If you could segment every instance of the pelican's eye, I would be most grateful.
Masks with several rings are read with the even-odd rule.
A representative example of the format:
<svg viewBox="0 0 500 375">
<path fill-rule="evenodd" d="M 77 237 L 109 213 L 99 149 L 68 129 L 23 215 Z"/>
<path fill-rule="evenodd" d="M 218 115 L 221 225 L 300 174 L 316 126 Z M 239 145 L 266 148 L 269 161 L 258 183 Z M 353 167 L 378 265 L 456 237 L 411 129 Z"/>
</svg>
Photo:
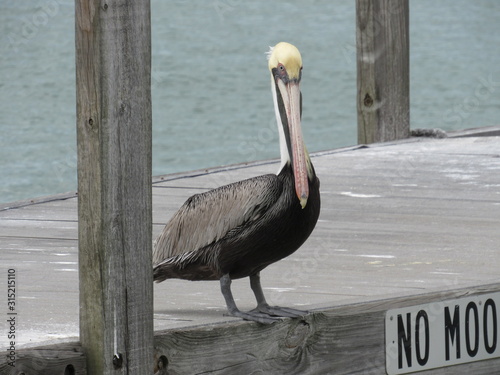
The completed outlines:
<svg viewBox="0 0 500 375">
<path fill-rule="evenodd" d="M 272 69 L 272 74 L 275 80 L 279 79 L 285 83 L 288 83 L 290 80 L 286 67 L 282 63 L 278 63 L 277 66 Z"/>
<path fill-rule="evenodd" d="M 283 78 L 287 78 L 288 75 L 285 66 L 283 64 L 279 63 L 277 67 L 277 76 L 278 76 L 283 79 Z"/>
</svg>

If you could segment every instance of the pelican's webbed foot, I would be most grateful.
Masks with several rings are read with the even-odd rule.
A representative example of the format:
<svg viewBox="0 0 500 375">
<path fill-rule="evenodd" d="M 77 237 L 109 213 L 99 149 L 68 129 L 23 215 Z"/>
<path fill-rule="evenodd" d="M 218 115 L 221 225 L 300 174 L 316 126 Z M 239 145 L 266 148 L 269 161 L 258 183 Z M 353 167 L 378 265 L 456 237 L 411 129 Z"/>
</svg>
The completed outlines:
<svg viewBox="0 0 500 375">
<path fill-rule="evenodd" d="M 238 309 L 231 311 L 228 310 L 228 315 L 241 318 L 245 320 L 257 322 L 263 324 L 271 324 L 276 322 L 282 320 L 281 318 L 275 316 L 271 316 L 265 313 L 261 313 L 253 310 L 248 312 L 243 312 Z"/>
<path fill-rule="evenodd" d="M 264 324 L 271 324 L 282 319 L 283 317 L 296 318 L 307 315 L 310 312 L 291 308 L 275 306 L 269 306 L 265 299 L 260 282 L 260 277 L 258 273 L 249 277 L 251 288 L 255 295 L 257 302 L 257 307 L 249 312 L 243 312 L 238 309 L 234 301 L 230 287 L 231 283 L 231 277 L 227 274 L 220 279 L 221 289 L 222 293 L 225 299 L 229 315 L 242 318 L 246 320 L 255 321 Z"/>
<path fill-rule="evenodd" d="M 291 308 L 276 306 L 269 306 L 265 299 L 262 289 L 260 281 L 260 274 L 258 273 L 250 276 L 250 284 L 251 288 L 255 295 L 258 304 L 256 309 L 251 311 L 258 311 L 262 313 L 267 314 L 271 316 L 286 317 L 295 318 L 305 316 L 310 312 Z"/>
<path fill-rule="evenodd" d="M 277 317 L 273 317 L 266 313 L 257 311 L 243 312 L 238 309 L 234 301 L 230 287 L 231 283 L 231 280 L 228 274 L 226 274 L 220 279 L 221 289 L 223 295 L 225 299 L 229 315 L 232 316 L 239 317 L 246 320 L 258 322 L 264 324 L 271 324 L 282 319 Z"/>
<path fill-rule="evenodd" d="M 275 317 L 284 317 L 295 318 L 302 317 L 310 313 L 305 310 L 300 310 L 291 308 L 276 306 L 270 306 L 266 303 L 257 306 L 252 312 L 258 312 L 269 315 Z"/>
</svg>

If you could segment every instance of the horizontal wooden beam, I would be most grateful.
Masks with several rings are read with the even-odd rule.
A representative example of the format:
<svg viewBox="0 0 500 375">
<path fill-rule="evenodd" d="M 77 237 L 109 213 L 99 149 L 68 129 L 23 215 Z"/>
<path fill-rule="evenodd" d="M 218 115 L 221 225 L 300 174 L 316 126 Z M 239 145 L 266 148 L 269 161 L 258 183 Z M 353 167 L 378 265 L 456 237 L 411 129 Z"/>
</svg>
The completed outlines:
<svg viewBox="0 0 500 375">
<path fill-rule="evenodd" d="M 500 283 L 488 285 L 435 292 L 418 295 L 390 298 L 364 303 L 337 306 L 314 312 L 303 319 L 289 319 L 270 325 L 263 325 L 237 320 L 228 323 L 156 332 L 154 342 L 154 374 L 187 374 L 193 373 L 220 374 L 251 373 L 322 374 L 329 373 L 340 374 L 385 374 L 386 359 L 385 346 L 385 315 L 387 310 L 465 297 L 477 296 L 500 291 Z M 67 343 L 57 345 L 19 350 L 15 369 L 27 374 L 35 373 L 40 375 L 87 374 L 82 349 L 78 343 Z M 462 373 L 473 373 L 477 375 L 490 375 L 500 368 L 500 358 L 429 370 L 426 374 L 435 375 Z M 9 367 L 4 363 L 0 368 L 0 374 L 8 373 Z"/>
<path fill-rule="evenodd" d="M 167 370 L 178 374 L 188 373 L 241 374 L 251 373 L 316 374 L 384 374 L 386 366 L 385 337 L 385 314 L 387 310 L 500 291 L 500 283 L 489 285 L 455 290 L 441 291 L 414 296 L 391 298 L 366 303 L 338 306 L 315 312 L 302 319 L 289 319 L 267 326 L 243 321 L 224 325 L 196 327 L 184 330 L 179 329 L 155 333 L 155 352 L 157 358 L 164 358 L 164 362 L 168 362 Z M 451 374 L 466 368 L 466 372 L 485 375 L 494 373 L 500 366 L 500 358 L 433 370 L 428 374 Z"/>
<path fill-rule="evenodd" d="M 71 342 L 51 345 L 45 345 L 27 349 L 20 349 L 15 351 L 15 360 L 10 362 L 7 356 L 7 363 L 0 363 L 0 374 L 5 375 L 9 374 L 42 375 L 87 375 L 86 359 L 81 346 L 79 342 Z M 2 360 L 5 358 L 2 354 Z"/>
</svg>

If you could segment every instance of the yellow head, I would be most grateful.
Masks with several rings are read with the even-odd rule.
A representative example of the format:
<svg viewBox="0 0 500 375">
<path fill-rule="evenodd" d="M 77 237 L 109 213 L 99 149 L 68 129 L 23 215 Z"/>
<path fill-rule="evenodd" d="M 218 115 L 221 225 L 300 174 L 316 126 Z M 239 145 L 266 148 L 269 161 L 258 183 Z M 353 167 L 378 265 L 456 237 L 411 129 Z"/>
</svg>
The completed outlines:
<svg viewBox="0 0 500 375">
<path fill-rule="evenodd" d="M 282 42 L 269 49 L 268 63 L 272 79 L 272 88 L 275 111 L 280 139 L 281 163 L 280 171 L 287 166 L 291 166 L 293 175 L 296 194 L 303 209 L 306 205 L 309 193 L 309 182 L 314 176 L 314 172 L 304 145 L 301 127 L 301 115 L 302 99 L 300 88 L 302 61 L 300 53 L 296 47 L 288 43 Z"/>
<path fill-rule="evenodd" d="M 299 81 L 301 76 L 302 62 L 301 56 L 299 50 L 294 45 L 284 42 L 280 42 L 275 46 L 270 48 L 268 56 L 269 64 L 269 68 L 273 75 L 277 73 L 288 80 L 295 80 Z M 276 69 L 276 71 L 272 70 Z"/>
</svg>

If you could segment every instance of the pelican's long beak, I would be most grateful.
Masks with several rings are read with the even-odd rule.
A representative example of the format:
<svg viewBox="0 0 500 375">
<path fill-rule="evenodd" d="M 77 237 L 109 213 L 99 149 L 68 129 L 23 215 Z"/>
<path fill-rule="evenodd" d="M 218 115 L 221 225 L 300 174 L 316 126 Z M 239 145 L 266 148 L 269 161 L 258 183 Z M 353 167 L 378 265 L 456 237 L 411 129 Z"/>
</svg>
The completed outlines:
<svg viewBox="0 0 500 375">
<path fill-rule="evenodd" d="M 303 209 L 306 206 L 309 193 L 307 162 L 307 152 L 304 145 L 301 127 L 301 103 L 300 80 L 291 80 L 285 83 L 284 81 L 278 78 L 276 81 L 277 87 L 280 93 L 282 100 L 288 128 L 289 138 L 287 140 L 294 176 L 296 193 Z"/>
<path fill-rule="evenodd" d="M 314 174 L 307 151 L 304 144 L 301 127 L 301 97 L 300 86 L 302 66 L 302 59 L 300 53 L 296 47 L 286 42 L 281 42 L 270 48 L 268 55 L 268 64 L 273 82 L 272 89 L 276 116 L 280 135 L 281 169 L 290 161 L 292 166 L 296 194 L 299 199 L 302 209 L 306 206 L 309 193 L 308 177 Z"/>
</svg>

